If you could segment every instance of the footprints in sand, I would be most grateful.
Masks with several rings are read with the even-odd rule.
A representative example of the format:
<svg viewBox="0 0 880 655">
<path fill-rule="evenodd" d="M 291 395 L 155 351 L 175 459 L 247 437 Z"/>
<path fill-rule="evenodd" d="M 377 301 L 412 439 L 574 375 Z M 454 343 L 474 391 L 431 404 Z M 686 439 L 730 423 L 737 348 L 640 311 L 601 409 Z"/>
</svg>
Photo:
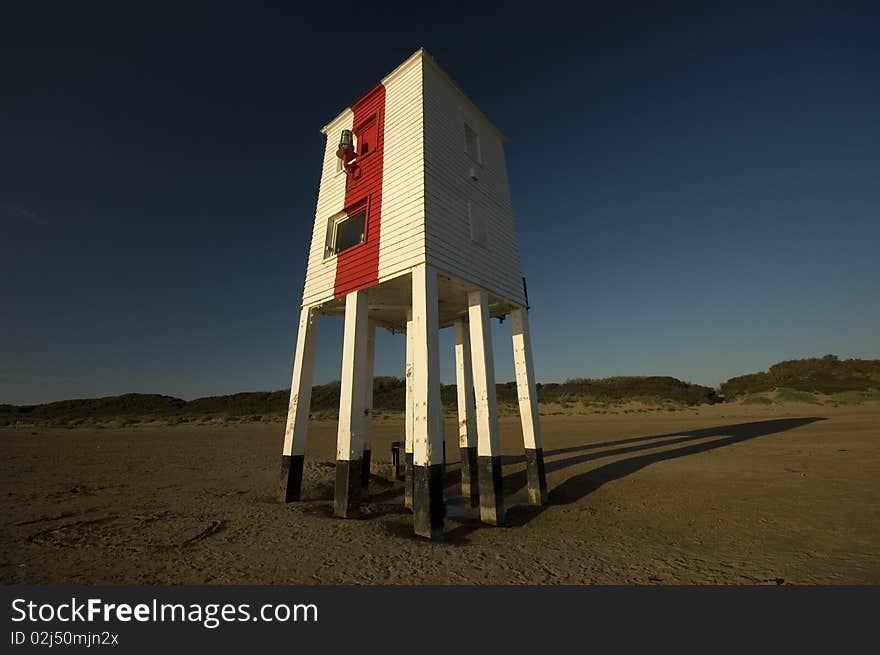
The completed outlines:
<svg viewBox="0 0 880 655">
<path fill-rule="evenodd" d="M 50 522 L 72 517 L 78 514 L 75 512 L 65 512 L 52 516 L 44 516 L 19 522 L 13 524 L 16 526 L 22 526 L 45 522 Z"/>
<path fill-rule="evenodd" d="M 105 495 L 103 492 L 110 490 L 119 490 L 128 486 L 124 484 L 104 485 L 76 484 L 47 495 L 50 498 L 55 498 L 60 499 L 71 496 L 92 496 Z"/>
<path fill-rule="evenodd" d="M 23 541 L 34 545 L 58 548 L 82 549 L 91 548 L 110 548 L 136 552 L 161 551 L 172 549 L 190 549 L 215 536 L 227 527 L 227 520 L 221 519 L 190 517 L 167 511 L 127 515 L 112 514 L 90 518 L 69 519 L 89 513 L 65 512 L 54 515 L 43 516 L 14 523 L 11 527 L 26 529 L 41 524 L 49 524 L 39 530 L 20 535 Z"/>
<path fill-rule="evenodd" d="M 180 545 L 182 547 L 188 547 L 210 537 L 220 531 L 225 527 L 225 521 L 220 520 L 218 521 L 214 520 L 207 527 L 195 535 L 183 541 Z"/>
<path fill-rule="evenodd" d="M 106 523 L 115 520 L 115 516 L 108 516 L 89 520 L 74 521 L 40 531 L 28 537 L 29 542 L 40 545 L 50 545 L 75 548 L 84 545 L 84 537 L 89 533 L 89 527 Z"/>
</svg>

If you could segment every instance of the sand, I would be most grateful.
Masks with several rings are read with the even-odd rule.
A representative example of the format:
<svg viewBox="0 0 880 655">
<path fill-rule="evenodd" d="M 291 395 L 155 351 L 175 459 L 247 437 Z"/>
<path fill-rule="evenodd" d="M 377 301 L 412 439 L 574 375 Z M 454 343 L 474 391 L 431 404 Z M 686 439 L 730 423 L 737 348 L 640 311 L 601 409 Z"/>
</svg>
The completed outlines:
<svg viewBox="0 0 880 655">
<path fill-rule="evenodd" d="M 113 430 L 17 428 L 0 430 L 3 511 L 0 544 L 0 580 L 4 583 L 318 583 L 514 583 L 717 584 L 880 583 L 880 407 L 874 404 L 846 408 L 795 404 L 780 406 L 709 406 L 690 411 L 541 417 L 551 503 L 543 508 L 526 507 L 520 433 L 516 417 L 501 418 L 509 526 L 501 529 L 483 525 L 457 502 L 458 456 L 454 422 L 447 422 L 449 515 L 445 542 L 435 544 L 412 536 L 411 515 L 402 508 L 402 483 L 389 483 L 390 442 L 403 437 L 403 422 L 395 418 L 375 421 L 373 487 L 360 519 L 331 518 L 335 422 L 313 422 L 308 447 L 304 503 L 281 505 L 274 500 L 283 426 L 277 423 L 218 426 L 139 427 Z"/>
</svg>

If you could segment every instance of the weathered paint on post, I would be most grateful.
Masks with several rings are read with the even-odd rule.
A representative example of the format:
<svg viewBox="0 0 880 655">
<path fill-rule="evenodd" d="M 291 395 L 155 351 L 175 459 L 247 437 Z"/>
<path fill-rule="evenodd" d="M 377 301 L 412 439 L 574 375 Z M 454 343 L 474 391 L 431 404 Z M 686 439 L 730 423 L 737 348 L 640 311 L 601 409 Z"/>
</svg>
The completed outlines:
<svg viewBox="0 0 880 655">
<path fill-rule="evenodd" d="M 372 419 L 375 352 L 375 343 L 376 327 L 374 323 L 368 320 L 367 337 L 367 351 L 364 369 L 364 389 L 363 446 L 362 466 L 363 465 L 361 480 L 363 492 L 368 493 L 371 465 Z"/>
<path fill-rule="evenodd" d="M 502 525 L 505 520 L 505 508 L 502 485 L 501 459 L 494 368 L 494 360 L 489 320 L 487 291 L 480 289 L 468 293 L 468 308 L 472 357 L 473 381 L 475 390 L 479 489 L 481 521 L 491 525 Z"/>
<path fill-rule="evenodd" d="M 529 502 L 533 505 L 543 505 L 547 500 L 547 486 L 544 466 L 534 368 L 530 339 L 528 316 L 527 309 L 522 308 L 511 311 L 512 340 L 519 406 L 526 459 Z"/>
<path fill-rule="evenodd" d="M 344 327 L 339 417 L 337 441 L 335 500 L 334 511 L 337 516 L 350 517 L 357 512 L 361 494 L 362 456 L 364 435 L 365 385 L 364 370 L 366 366 L 367 354 L 368 311 L 366 293 L 362 291 L 354 291 L 346 296 L 345 323 Z"/>
<path fill-rule="evenodd" d="M 461 318 L 454 323 L 456 376 L 459 443 L 461 467 L 461 495 L 473 506 L 479 505 L 479 492 L 478 475 L 476 415 L 471 356 L 471 349 L 468 323 Z"/>
<path fill-rule="evenodd" d="M 414 527 L 416 534 L 436 540 L 443 539 L 443 447 L 444 431 L 440 387 L 438 283 L 436 271 L 430 267 L 423 265 L 414 268 L 412 276 L 413 378 L 413 505 Z"/>
<path fill-rule="evenodd" d="M 284 436 L 278 495 L 281 502 L 292 502 L 300 499 L 302 482 L 303 458 L 306 444 L 314 362 L 319 322 L 319 314 L 314 309 L 306 307 L 301 310 L 293 369 L 288 413 Z"/>
<path fill-rule="evenodd" d="M 413 456 L 413 339 L 414 333 L 413 328 L 412 309 L 406 311 L 406 360 L 405 383 L 405 459 L 404 464 L 405 476 L 405 505 L 406 509 L 412 509 L 412 500 L 413 480 L 412 476 Z"/>
</svg>

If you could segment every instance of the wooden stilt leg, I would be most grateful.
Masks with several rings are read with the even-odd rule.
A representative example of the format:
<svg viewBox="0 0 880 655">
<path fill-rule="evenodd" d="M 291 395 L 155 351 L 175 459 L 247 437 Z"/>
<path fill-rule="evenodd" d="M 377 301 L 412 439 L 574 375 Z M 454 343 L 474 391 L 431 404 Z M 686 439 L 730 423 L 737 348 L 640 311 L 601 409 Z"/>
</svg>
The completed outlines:
<svg viewBox="0 0 880 655">
<path fill-rule="evenodd" d="M 461 493 L 464 500 L 474 506 L 479 505 L 478 465 L 477 454 L 477 433 L 475 421 L 475 405 L 469 328 L 465 320 L 457 320 L 454 325 L 457 399 L 460 459 L 461 463 Z"/>
<path fill-rule="evenodd" d="M 293 370 L 288 414 L 285 430 L 279 481 L 278 497 L 280 502 L 289 502 L 299 500 L 301 496 L 302 475 L 311 397 L 313 367 L 320 315 L 313 308 L 303 308 L 300 317 Z"/>
<path fill-rule="evenodd" d="M 413 361 L 413 504 L 414 527 L 416 534 L 436 540 L 443 539 L 444 504 L 443 499 L 443 450 L 444 430 L 440 390 L 438 280 L 436 272 L 425 264 L 415 267 L 412 272 Z"/>
<path fill-rule="evenodd" d="M 361 494 L 361 484 L 365 399 L 365 379 L 364 370 L 366 366 L 368 321 L 367 314 L 367 299 L 364 291 L 353 291 L 346 298 L 345 322 L 343 344 L 339 416 L 337 444 L 336 478 L 334 512 L 339 517 L 349 517 L 357 513 Z"/>
<path fill-rule="evenodd" d="M 413 454 L 413 335 L 412 311 L 410 309 L 407 313 L 406 334 L 406 360 L 405 383 L 406 394 L 405 405 L 405 458 L 404 462 L 405 494 L 405 507 L 412 510 L 412 500 L 413 480 L 412 476 Z"/>
<path fill-rule="evenodd" d="M 371 467 L 372 416 L 375 351 L 375 341 L 376 327 L 372 321 L 368 321 L 367 336 L 367 351 L 364 369 L 364 381 L 365 405 L 363 421 L 363 448 L 361 481 L 364 494 L 368 493 Z"/>
<path fill-rule="evenodd" d="M 523 308 L 511 311 L 512 338 L 518 397 L 526 460 L 529 502 L 533 505 L 543 505 L 547 500 L 547 486 L 544 466 L 533 360 L 531 349 L 528 316 L 527 310 Z"/>
<path fill-rule="evenodd" d="M 488 311 L 488 299 L 486 291 L 478 290 L 468 293 L 470 334 L 472 354 L 473 379 L 475 391 L 478 451 L 479 489 L 481 521 L 493 525 L 502 525 L 505 520 L 505 505 L 503 496 L 501 458 L 494 370 L 494 361 Z"/>
</svg>

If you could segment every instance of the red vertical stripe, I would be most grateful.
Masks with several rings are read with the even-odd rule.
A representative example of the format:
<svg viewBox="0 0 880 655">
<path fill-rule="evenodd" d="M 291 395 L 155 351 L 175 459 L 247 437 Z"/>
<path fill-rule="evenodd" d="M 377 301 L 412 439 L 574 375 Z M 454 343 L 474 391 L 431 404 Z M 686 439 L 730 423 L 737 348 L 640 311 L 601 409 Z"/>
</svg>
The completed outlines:
<svg viewBox="0 0 880 655">
<path fill-rule="evenodd" d="M 362 144 L 358 142 L 358 150 L 356 179 L 348 179 L 345 197 L 345 207 L 351 215 L 362 209 L 364 201 L 368 204 L 365 234 L 365 241 L 340 253 L 337 257 L 336 275 L 334 287 L 335 298 L 375 284 L 378 280 L 379 248 L 381 218 L 384 139 L 385 87 L 380 83 L 355 103 L 352 107 L 354 115 L 353 126 L 355 133 L 375 119 L 377 125 L 376 140 L 373 151 L 362 157 L 360 150 Z"/>
</svg>

